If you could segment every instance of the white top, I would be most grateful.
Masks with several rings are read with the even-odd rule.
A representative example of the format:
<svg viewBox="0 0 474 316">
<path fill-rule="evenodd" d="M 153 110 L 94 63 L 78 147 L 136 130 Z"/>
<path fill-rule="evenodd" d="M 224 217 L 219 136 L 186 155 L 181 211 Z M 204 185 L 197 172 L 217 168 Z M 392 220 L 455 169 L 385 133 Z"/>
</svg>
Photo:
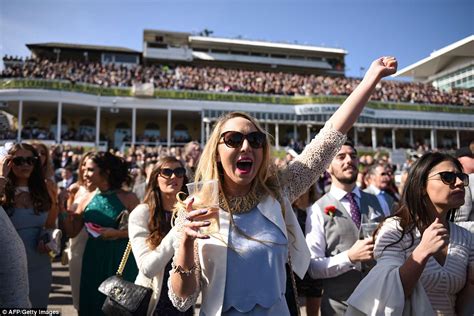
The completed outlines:
<svg viewBox="0 0 474 316">
<path fill-rule="evenodd" d="M 323 213 L 319 206 L 315 203 L 312 207 L 308 209 L 308 214 L 306 222 L 306 242 L 310 251 L 311 258 L 310 267 L 310 273 L 312 277 L 318 279 L 335 277 L 355 268 L 358 266 L 351 262 L 348 256 L 348 250 L 342 252 L 334 256 L 328 257 L 325 254 L 326 244 L 324 224 Z M 346 196 L 348 192 L 334 186 L 332 186 L 328 194 L 340 202 L 350 215 L 350 203 Z M 352 191 L 355 195 L 355 200 L 360 208 L 361 193 L 357 186 Z"/>
<path fill-rule="evenodd" d="M 409 300 L 405 301 L 403 288 L 399 273 L 399 268 L 411 254 L 420 241 L 420 233 L 416 230 L 413 246 L 409 235 L 405 235 L 401 241 L 391 246 L 385 247 L 398 240 L 401 235 L 397 217 L 386 220 L 379 233 L 375 242 L 374 255 L 377 261 L 376 265 L 362 281 L 348 300 L 349 306 L 347 315 L 358 315 L 362 313 L 370 315 L 407 315 L 407 309 L 410 309 L 410 315 L 434 315 L 435 311 L 445 315 L 455 315 L 454 310 L 456 295 L 463 287 L 466 281 L 467 265 L 474 262 L 474 241 L 473 234 L 453 223 L 449 223 L 450 237 L 447 256 L 443 265 L 439 264 L 434 257 L 430 257 Z"/>
</svg>

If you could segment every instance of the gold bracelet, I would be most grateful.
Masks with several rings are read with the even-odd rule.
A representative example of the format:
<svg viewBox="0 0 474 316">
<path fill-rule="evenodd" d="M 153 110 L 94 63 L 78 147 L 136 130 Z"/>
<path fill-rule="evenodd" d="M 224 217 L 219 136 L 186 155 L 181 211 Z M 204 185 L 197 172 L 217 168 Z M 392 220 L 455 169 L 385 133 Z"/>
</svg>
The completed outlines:
<svg viewBox="0 0 474 316">
<path fill-rule="evenodd" d="M 173 262 L 175 261 L 172 261 L 171 265 L 174 273 L 182 274 L 186 276 L 191 276 L 189 275 L 193 274 L 196 269 L 196 265 L 194 263 L 193 266 L 189 269 L 187 270 L 182 267 L 183 266 L 177 265 Z"/>
</svg>

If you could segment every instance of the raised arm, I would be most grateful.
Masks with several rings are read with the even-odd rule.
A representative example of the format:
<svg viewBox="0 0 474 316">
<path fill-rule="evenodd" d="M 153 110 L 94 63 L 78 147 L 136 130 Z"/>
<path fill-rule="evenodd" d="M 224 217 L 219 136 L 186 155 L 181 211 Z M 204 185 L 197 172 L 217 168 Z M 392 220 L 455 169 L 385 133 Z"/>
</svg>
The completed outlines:
<svg viewBox="0 0 474 316">
<path fill-rule="evenodd" d="M 381 57 L 373 61 L 371 65 L 360 84 L 356 88 L 330 118 L 327 122 L 331 123 L 332 127 L 344 134 L 346 134 L 356 121 L 365 105 L 369 99 L 379 81 L 384 77 L 394 74 L 397 69 L 397 60 L 393 57 Z"/>
<path fill-rule="evenodd" d="M 395 58 L 391 57 L 381 57 L 373 62 L 362 81 L 351 94 L 330 118 L 327 122 L 325 126 L 298 157 L 290 164 L 288 168 L 283 174 L 284 187 L 290 200 L 293 201 L 297 198 L 313 184 L 327 167 L 346 139 L 344 136 L 356 121 L 362 110 L 380 79 L 396 72 L 397 62 Z"/>
</svg>

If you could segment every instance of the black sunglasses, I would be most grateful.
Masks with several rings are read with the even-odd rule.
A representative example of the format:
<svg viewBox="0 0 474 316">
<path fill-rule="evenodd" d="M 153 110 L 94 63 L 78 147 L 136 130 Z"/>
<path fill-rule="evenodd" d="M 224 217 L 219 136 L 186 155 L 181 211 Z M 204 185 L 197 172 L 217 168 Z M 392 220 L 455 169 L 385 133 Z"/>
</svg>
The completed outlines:
<svg viewBox="0 0 474 316">
<path fill-rule="evenodd" d="M 181 178 L 186 174 L 186 169 L 182 167 L 177 167 L 179 168 L 172 169 L 168 168 L 164 168 L 160 170 L 160 175 L 165 178 L 171 178 L 171 177 L 173 174 L 174 173 L 176 177 Z"/>
<path fill-rule="evenodd" d="M 20 166 L 26 164 L 30 165 L 34 165 L 38 158 L 34 156 L 27 157 L 23 157 L 20 156 L 13 158 L 12 161 L 16 166 Z"/>
<path fill-rule="evenodd" d="M 454 185 L 456 182 L 456 178 L 458 178 L 462 181 L 464 186 L 468 186 L 469 184 L 469 177 L 467 174 L 463 173 L 457 173 L 446 171 L 445 172 L 441 172 L 433 175 L 428 178 L 430 178 L 434 176 L 439 175 L 441 180 L 444 184 L 450 185 Z"/>
<path fill-rule="evenodd" d="M 258 131 L 249 133 L 250 134 L 245 134 L 235 131 L 228 131 L 221 134 L 221 138 L 223 138 L 223 141 L 227 147 L 234 148 L 238 148 L 242 146 L 244 140 L 247 139 L 251 147 L 255 149 L 262 148 L 266 142 L 266 135 L 263 133 Z"/>
</svg>

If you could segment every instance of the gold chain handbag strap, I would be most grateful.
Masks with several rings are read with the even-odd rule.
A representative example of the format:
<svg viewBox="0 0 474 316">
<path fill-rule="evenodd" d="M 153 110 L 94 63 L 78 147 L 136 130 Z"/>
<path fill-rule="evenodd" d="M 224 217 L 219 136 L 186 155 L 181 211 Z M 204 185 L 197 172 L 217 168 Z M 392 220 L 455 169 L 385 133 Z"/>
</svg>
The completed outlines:
<svg viewBox="0 0 474 316">
<path fill-rule="evenodd" d="M 127 262 L 129 255 L 131 251 L 131 244 L 129 240 L 128 243 L 123 255 L 117 271 L 116 274 L 116 275 L 121 277 L 123 273 L 123 271 Z"/>
</svg>

